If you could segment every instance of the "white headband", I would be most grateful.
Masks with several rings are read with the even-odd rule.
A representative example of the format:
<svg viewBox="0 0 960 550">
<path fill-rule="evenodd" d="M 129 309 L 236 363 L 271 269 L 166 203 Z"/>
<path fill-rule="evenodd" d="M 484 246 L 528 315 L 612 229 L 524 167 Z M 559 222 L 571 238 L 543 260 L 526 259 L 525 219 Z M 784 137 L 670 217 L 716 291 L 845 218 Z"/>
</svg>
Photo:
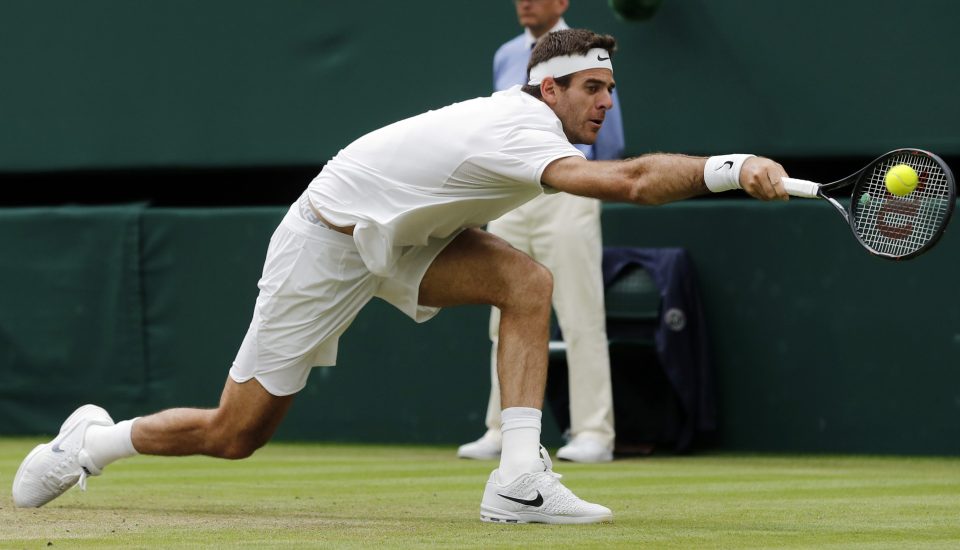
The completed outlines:
<svg viewBox="0 0 960 550">
<path fill-rule="evenodd" d="M 565 76 L 583 70 L 598 68 L 613 70 L 609 52 L 601 48 L 590 49 L 585 55 L 571 55 L 554 57 L 538 64 L 531 68 L 528 85 L 539 85 L 545 77 L 555 78 Z"/>
</svg>

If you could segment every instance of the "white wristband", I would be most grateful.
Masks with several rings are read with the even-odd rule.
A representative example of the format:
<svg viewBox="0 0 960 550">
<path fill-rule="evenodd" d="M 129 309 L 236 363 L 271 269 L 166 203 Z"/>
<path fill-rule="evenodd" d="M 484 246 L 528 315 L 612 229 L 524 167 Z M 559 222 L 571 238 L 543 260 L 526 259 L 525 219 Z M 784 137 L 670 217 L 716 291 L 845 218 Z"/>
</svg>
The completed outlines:
<svg viewBox="0 0 960 550">
<path fill-rule="evenodd" d="M 747 159 L 754 156 L 750 154 L 731 154 L 727 155 L 708 157 L 704 170 L 704 181 L 709 190 L 715 193 L 736 189 L 741 189 L 739 178 L 741 167 Z"/>
</svg>

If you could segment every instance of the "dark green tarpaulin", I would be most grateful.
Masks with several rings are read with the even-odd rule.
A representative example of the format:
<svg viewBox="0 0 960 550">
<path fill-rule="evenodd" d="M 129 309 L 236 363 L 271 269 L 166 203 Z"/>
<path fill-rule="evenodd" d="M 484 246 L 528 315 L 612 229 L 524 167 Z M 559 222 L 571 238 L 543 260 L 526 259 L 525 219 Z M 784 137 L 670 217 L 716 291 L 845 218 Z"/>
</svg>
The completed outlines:
<svg viewBox="0 0 960 550">
<path fill-rule="evenodd" d="M 935 249 L 918 259 L 896 264 L 867 255 L 829 206 L 813 200 L 774 204 L 743 200 L 702 200 L 661 207 L 605 206 L 603 216 L 605 244 L 612 246 L 685 247 L 696 266 L 718 378 L 720 444 L 728 450 L 957 454 L 960 450 L 960 303 L 955 298 L 960 265 L 956 236 L 949 230 Z M 0 210 L 0 409 L 4 434 L 51 433 L 77 405 L 96 401 L 120 419 L 174 406 L 214 406 L 250 319 L 267 242 L 285 209 L 170 209 L 130 207 Z M 488 394 L 487 308 L 476 306 L 444 309 L 436 319 L 419 326 L 383 302 L 374 300 L 342 338 L 338 367 L 315 369 L 278 434 L 278 438 L 456 444 L 479 436 Z M 545 441 L 560 442 L 547 415 Z"/>
<path fill-rule="evenodd" d="M 146 395 L 147 364 L 145 355 L 144 300 L 140 268 L 142 206 L 119 207 L 0 210 L 0 388 L 0 413 L 15 434 L 27 427 L 39 428 L 61 421 L 82 399 L 118 403 L 118 414 L 133 410 L 132 406 Z"/>
</svg>

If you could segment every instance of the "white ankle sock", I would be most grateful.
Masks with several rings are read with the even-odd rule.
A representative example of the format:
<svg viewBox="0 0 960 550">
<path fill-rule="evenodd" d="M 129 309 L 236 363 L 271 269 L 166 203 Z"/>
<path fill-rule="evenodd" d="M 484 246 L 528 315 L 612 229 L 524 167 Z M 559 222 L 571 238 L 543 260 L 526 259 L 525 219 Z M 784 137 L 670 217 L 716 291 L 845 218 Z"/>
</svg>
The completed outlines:
<svg viewBox="0 0 960 550">
<path fill-rule="evenodd" d="M 522 474 L 542 470 L 543 466 L 539 452 L 542 412 L 536 408 L 518 407 L 511 407 L 503 410 L 501 415 L 502 421 L 502 446 L 499 476 L 501 483 L 509 483 Z"/>
<path fill-rule="evenodd" d="M 139 454 L 132 444 L 131 432 L 133 424 L 138 418 L 129 419 L 110 426 L 92 425 L 88 427 L 84 437 L 83 447 L 94 464 L 101 469 L 118 459 L 133 456 Z"/>
</svg>

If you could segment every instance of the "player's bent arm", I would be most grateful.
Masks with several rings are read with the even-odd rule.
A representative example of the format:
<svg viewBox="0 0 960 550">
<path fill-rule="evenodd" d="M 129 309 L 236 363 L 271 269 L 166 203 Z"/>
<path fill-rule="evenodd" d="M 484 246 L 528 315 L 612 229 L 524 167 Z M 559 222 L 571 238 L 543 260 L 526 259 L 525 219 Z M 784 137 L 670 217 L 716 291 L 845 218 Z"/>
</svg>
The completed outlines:
<svg viewBox="0 0 960 550">
<path fill-rule="evenodd" d="M 656 153 L 621 161 L 588 161 L 580 157 L 567 157 L 551 162 L 544 171 L 541 179 L 544 184 L 568 193 L 611 201 L 651 205 L 663 204 L 705 194 L 710 191 L 704 181 L 704 168 L 708 159 L 683 155 Z M 739 184 L 748 194 L 762 200 L 781 199 L 785 201 L 788 197 L 780 181 L 786 174 L 779 164 L 761 157 L 752 157 L 743 162 L 739 175 Z"/>
</svg>

